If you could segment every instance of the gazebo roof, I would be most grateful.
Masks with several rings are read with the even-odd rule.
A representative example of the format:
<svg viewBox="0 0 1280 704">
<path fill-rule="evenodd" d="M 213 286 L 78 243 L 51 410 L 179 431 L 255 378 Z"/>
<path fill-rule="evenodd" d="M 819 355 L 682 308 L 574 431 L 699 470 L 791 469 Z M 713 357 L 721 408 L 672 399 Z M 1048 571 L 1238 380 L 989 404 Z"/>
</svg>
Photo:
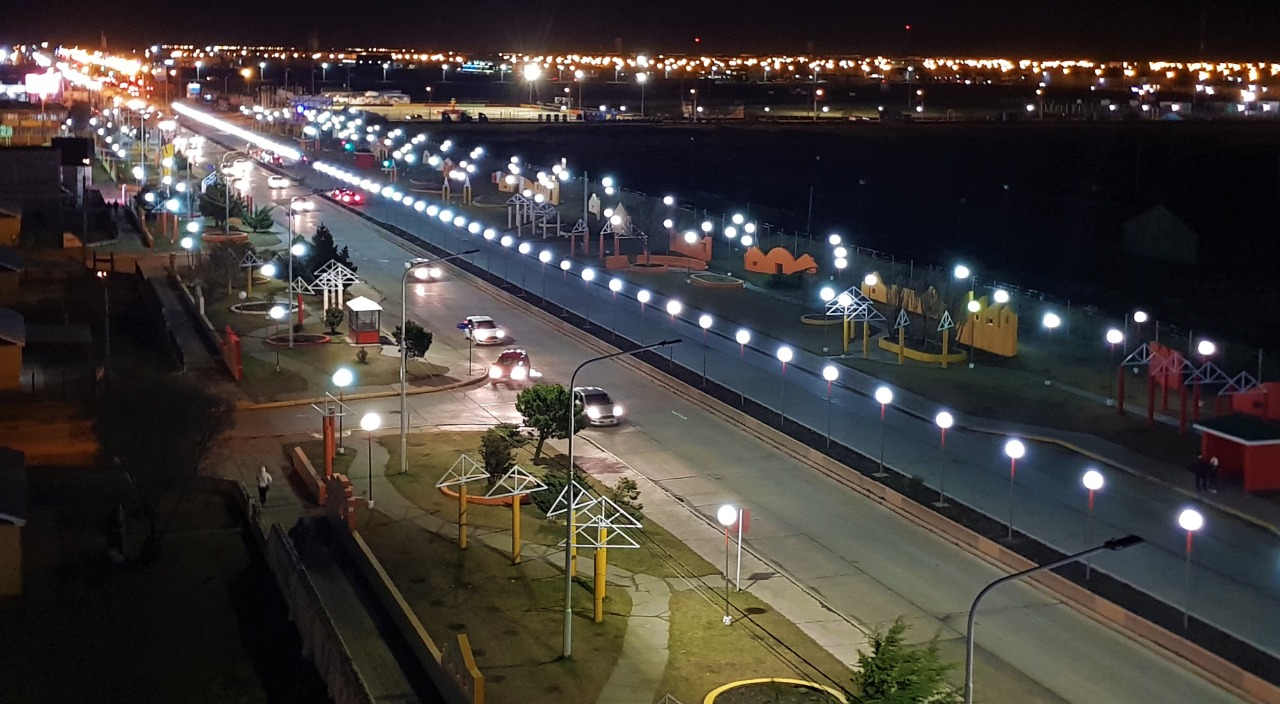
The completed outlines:
<svg viewBox="0 0 1280 704">
<path fill-rule="evenodd" d="M 346 301 L 346 306 L 351 310 L 357 312 L 380 311 L 384 309 L 376 302 L 366 297 L 361 296 Z"/>
<path fill-rule="evenodd" d="M 1197 430 L 1248 446 L 1265 445 L 1280 445 L 1280 424 L 1249 414 L 1239 413 L 1205 420 L 1193 426 Z"/>
</svg>

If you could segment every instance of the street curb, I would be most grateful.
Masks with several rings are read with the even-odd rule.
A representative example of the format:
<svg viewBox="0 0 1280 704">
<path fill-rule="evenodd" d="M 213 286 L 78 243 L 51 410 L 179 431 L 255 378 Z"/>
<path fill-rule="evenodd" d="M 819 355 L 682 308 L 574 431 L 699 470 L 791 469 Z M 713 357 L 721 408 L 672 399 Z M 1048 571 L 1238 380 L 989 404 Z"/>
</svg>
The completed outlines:
<svg viewBox="0 0 1280 704">
<path fill-rule="evenodd" d="M 326 403 L 327 397 L 254 403 L 250 402 L 241 402 L 236 404 L 236 410 L 265 410 Z M 405 391 L 409 396 L 453 390 L 482 383 L 487 380 L 487 374 L 475 377 L 438 387 L 416 389 Z M 395 397 L 399 396 L 399 391 L 379 391 L 344 395 L 343 402 Z"/>
</svg>

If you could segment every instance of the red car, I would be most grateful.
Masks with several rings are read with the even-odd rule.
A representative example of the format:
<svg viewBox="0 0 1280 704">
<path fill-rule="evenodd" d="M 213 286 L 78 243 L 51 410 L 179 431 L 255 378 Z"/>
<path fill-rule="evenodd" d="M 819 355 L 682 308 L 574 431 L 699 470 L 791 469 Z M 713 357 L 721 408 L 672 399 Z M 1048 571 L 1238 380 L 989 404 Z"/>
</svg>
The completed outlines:
<svg viewBox="0 0 1280 704">
<path fill-rule="evenodd" d="M 340 188 L 332 190 L 330 197 L 344 204 L 352 204 L 359 205 L 364 203 L 364 197 L 362 193 L 346 188 Z"/>
</svg>

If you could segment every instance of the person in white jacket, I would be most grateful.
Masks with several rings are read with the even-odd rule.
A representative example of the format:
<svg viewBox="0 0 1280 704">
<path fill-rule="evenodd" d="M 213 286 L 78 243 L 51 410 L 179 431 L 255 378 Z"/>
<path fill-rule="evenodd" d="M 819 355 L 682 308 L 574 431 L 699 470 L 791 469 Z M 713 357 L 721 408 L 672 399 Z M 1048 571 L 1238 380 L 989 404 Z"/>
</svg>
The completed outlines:
<svg viewBox="0 0 1280 704">
<path fill-rule="evenodd" d="M 269 488 L 274 479 L 265 466 L 260 467 L 257 479 L 257 482 L 260 504 L 265 504 Z"/>
</svg>

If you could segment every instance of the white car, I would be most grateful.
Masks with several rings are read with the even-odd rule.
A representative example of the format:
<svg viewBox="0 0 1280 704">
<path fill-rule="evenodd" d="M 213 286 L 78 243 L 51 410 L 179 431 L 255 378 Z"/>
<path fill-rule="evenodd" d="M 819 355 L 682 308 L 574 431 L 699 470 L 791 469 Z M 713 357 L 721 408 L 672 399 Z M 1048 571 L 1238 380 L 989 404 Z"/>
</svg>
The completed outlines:
<svg viewBox="0 0 1280 704">
<path fill-rule="evenodd" d="M 617 426 L 624 411 L 623 407 L 615 402 L 604 389 L 597 387 L 575 387 L 573 391 L 576 404 L 580 404 L 591 426 Z"/>
<path fill-rule="evenodd" d="M 286 188 L 292 185 L 291 180 L 287 177 L 274 174 L 268 177 L 267 181 L 269 188 L 276 189 Z"/>
<path fill-rule="evenodd" d="M 506 338 L 505 332 L 490 316 L 469 316 L 456 327 L 464 331 L 464 339 L 473 340 L 476 345 L 494 345 L 501 344 Z"/>
</svg>

